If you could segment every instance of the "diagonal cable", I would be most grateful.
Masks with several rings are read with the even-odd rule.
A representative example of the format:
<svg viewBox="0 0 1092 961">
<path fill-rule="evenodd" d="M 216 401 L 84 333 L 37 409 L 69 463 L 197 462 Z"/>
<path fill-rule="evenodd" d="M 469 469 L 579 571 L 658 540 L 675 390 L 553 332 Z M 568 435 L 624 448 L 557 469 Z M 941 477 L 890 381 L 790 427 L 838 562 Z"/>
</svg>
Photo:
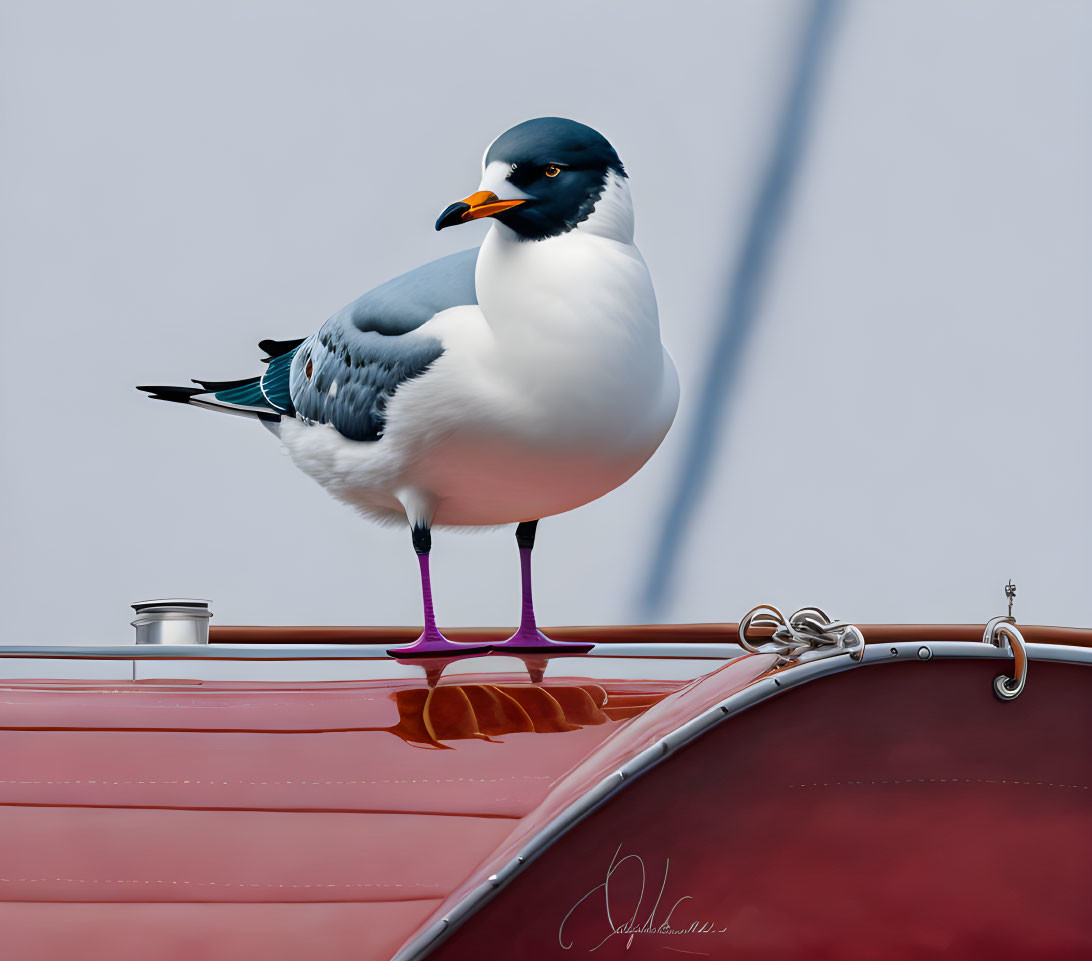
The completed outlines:
<svg viewBox="0 0 1092 961">
<path fill-rule="evenodd" d="M 641 617 L 646 621 L 658 618 L 671 598 L 679 553 L 709 481 L 709 475 L 717 444 L 725 442 L 721 429 L 728 398 L 736 382 L 739 366 L 759 309 L 760 301 L 784 226 L 794 183 L 800 166 L 813 113 L 821 68 L 830 47 L 840 0 L 813 0 L 805 14 L 792 67 L 792 76 L 780 114 L 772 146 L 749 217 L 744 242 L 733 269 L 726 308 L 717 329 L 701 391 L 697 413 L 692 422 L 680 472 L 666 512 L 638 604 Z"/>
</svg>

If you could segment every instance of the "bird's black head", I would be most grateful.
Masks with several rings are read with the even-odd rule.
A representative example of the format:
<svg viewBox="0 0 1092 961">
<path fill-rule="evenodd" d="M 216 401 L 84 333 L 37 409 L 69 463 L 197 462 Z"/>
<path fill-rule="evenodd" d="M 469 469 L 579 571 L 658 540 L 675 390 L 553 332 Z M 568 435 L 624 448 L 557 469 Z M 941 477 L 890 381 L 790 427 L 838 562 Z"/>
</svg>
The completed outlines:
<svg viewBox="0 0 1092 961">
<path fill-rule="evenodd" d="M 560 235 L 574 228 L 589 216 L 603 192 L 610 174 L 625 178 L 625 170 L 615 150 L 603 136 L 588 126 L 563 118 L 539 118 L 522 123 L 505 132 L 492 143 L 485 154 L 482 184 L 479 191 L 446 209 L 437 222 L 436 230 L 487 216 L 493 216 L 526 240 L 540 240 Z"/>
</svg>

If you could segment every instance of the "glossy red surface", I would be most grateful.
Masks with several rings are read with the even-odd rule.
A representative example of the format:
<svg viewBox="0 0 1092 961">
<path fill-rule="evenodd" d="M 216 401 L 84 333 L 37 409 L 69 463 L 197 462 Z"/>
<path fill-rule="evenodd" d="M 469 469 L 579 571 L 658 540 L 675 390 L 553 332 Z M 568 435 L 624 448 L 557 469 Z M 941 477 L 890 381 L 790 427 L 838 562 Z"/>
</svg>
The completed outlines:
<svg viewBox="0 0 1092 961">
<path fill-rule="evenodd" d="M 29 961 L 382 960 L 452 909 L 587 791 L 678 726 L 770 672 L 776 659 L 758 655 L 706 663 L 709 672 L 693 681 L 550 680 L 536 687 L 517 675 L 446 678 L 432 691 L 421 680 L 313 683 L 4 681 L 0 688 L 0 957 Z M 816 681 L 734 716 L 639 779 L 567 834 L 436 951 L 442 961 L 502 956 L 529 959 L 591 957 L 764 959 L 1069 958 L 1092 956 L 1092 927 L 1083 915 L 1092 885 L 1092 712 L 1088 669 L 1036 662 L 1022 697 L 1002 705 L 990 693 L 997 662 L 936 660 L 862 668 Z M 706 925 L 704 934 L 640 931 L 651 913 L 652 927 Z M 636 910 L 634 929 L 613 934 Z"/>
<path fill-rule="evenodd" d="M 502 956 L 512 959 L 592 958 L 877 961 L 912 959 L 1072 959 L 1092 957 L 1092 710 L 1088 668 L 1038 662 L 1020 699 L 1000 704 L 990 692 L 996 662 L 936 660 L 869 667 L 820 679 L 732 717 L 636 781 L 567 834 L 430 956 L 440 961 Z"/>
<path fill-rule="evenodd" d="M 516 676 L 445 680 L 433 691 L 417 680 L 317 683 L 5 681 L 0 686 L 0 955 L 18 961 L 229 959 L 364 961 L 388 958 L 548 797 L 558 782 L 683 682 L 551 680 L 536 687 Z"/>
</svg>

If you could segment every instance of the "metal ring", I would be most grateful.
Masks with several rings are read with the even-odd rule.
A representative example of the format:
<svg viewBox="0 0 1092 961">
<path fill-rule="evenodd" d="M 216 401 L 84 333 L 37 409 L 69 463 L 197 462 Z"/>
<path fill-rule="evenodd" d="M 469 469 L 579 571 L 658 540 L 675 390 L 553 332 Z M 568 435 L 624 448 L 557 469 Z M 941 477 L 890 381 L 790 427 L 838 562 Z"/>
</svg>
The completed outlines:
<svg viewBox="0 0 1092 961">
<path fill-rule="evenodd" d="M 993 682 L 994 693 L 1001 701 L 1011 701 L 1020 695 L 1026 683 L 1028 661 L 1026 651 L 1026 643 L 1014 623 L 1005 618 L 994 618 L 999 622 L 994 626 L 990 641 L 1000 648 L 1002 639 L 1007 640 L 1014 659 L 1014 675 L 1011 679 L 1003 675 L 998 675 Z M 999 638 L 996 642 L 992 640 L 993 636 Z"/>
<path fill-rule="evenodd" d="M 846 634 L 851 635 L 857 639 L 858 643 L 856 648 L 848 649 L 852 659 L 859 662 L 863 660 L 865 649 L 865 640 L 862 632 L 855 625 L 848 625 L 846 629 Z"/>
<path fill-rule="evenodd" d="M 794 612 L 790 620 L 795 627 L 802 621 L 805 625 L 810 622 L 820 631 L 829 626 L 833 623 L 831 618 L 823 610 L 816 607 L 805 607 Z M 814 617 L 808 617 L 808 615 L 818 615 L 818 620 Z"/>
<path fill-rule="evenodd" d="M 778 609 L 769 605 L 758 605 L 750 610 L 739 622 L 738 635 L 740 644 L 743 648 L 751 653 L 761 653 L 760 649 L 747 639 L 746 633 L 752 623 L 757 622 L 761 626 L 772 626 L 776 629 L 786 625 L 785 618 Z"/>
<path fill-rule="evenodd" d="M 825 611 L 816 607 L 801 608 L 786 619 L 780 610 L 770 605 L 760 605 L 751 609 L 739 622 L 738 635 L 740 646 L 752 653 L 765 653 L 774 648 L 785 661 L 792 660 L 804 655 L 825 656 L 846 652 L 859 663 L 864 657 L 865 642 L 862 632 L 853 625 L 842 621 L 833 621 Z M 752 627 L 773 628 L 773 635 L 760 646 L 748 639 L 747 632 Z M 856 641 L 852 646 L 846 641 Z"/>
</svg>

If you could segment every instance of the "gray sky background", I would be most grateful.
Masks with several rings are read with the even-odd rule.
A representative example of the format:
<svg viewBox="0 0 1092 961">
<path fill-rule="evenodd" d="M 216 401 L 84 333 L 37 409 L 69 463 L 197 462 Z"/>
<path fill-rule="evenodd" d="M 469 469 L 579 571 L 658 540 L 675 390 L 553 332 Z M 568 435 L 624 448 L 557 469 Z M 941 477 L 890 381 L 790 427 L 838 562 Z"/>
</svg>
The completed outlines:
<svg viewBox="0 0 1092 961">
<path fill-rule="evenodd" d="M 796 2 L 333 3 L 4 0 L 0 5 L 0 458 L 2 643 L 119 643 L 131 639 L 129 602 L 165 594 L 211 597 L 217 623 L 418 623 L 419 585 L 408 533 L 371 527 L 295 470 L 266 431 L 237 419 L 145 401 L 132 385 L 241 377 L 257 371 L 258 339 L 304 336 L 357 294 L 422 262 L 480 242 L 484 224 L 435 234 L 436 214 L 477 186 L 482 149 L 503 128 L 548 113 L 588 122 L 611 138 L 631 173 L 639 243 L 656 281 L 663 331 L 684 383 L 679 422 L 653 461 L 622 490 L 541 527 L 535 557 L 540 620 L 546 624 L 628 622 L 682 449 L 681 442 L 787 76 L 802 5 Z M 810 603 L 856 621 L 979 621 L 1002 609 L 1001 584 L 1018 581 L 1017 617 L 1026 622 L 1091 625 L 1092 353 L 1092 3 L 856 1 L 843 8 L 798 185 L 718 453 L 714 481 L 698 510 L 667 621 L 733 620 L 761 601 L 790 609 Z M 435 537 L 433 579 L 441 624 L 513 624 L 518 611 L 518 567 L 511 531 Z"/>
</svg>

